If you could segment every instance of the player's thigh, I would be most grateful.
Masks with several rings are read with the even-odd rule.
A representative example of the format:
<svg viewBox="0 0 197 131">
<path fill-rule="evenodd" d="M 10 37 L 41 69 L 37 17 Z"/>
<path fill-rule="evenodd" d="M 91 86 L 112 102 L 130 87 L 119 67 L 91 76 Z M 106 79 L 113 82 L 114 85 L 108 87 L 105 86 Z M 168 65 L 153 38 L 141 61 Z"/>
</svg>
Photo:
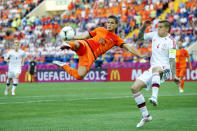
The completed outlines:
<svg viewBox="0 0 197 131">
<path fill-rule="evenodd" d="M 157 73 L 161 74 L 163 70 L 162 70 L 161 66 L 155 66 L 157 67 L 152 67 L 152 73 Z"/>
<path fill-rule="evenodd" d="M 180 71 L 180 77 L 185 77 L 186 73 L 186 68 L 181 68 Z"/>
<path fill-rule="evenodd" d="M 82 53 L 84 54 L 79 56 L 78 70 L 79 72 L 79 68 L 81 68 L 79 73 L 86 73 L 87 75 L 87 71 L 88 73 L 90 69 L 92 64 L 93 64 L 94 60 L 94 58 L 93 54 L 91 50 L 88 46 L 88 45 L 83 44 L 85 45 L 83 46 L 87 46 L 85 47 L 86 49 L 84 53 Z"/>
<path fill-rule="evenodd" d="M 14 71 L 16 72 L 13 74 L 15 74 L 14 78 L 17 79 L 19 79 L 20 73 L 21 75 L 21 71 L 22 70 L 18 69 Z"/>
<path fill-rule="evenodd" d="M 144 81 L 137 79 L 132 86 L 131 89 L 133 93 L 136 93 L 140 91 L 147 86 L 146 85 L 144 82 Z"/>
<path fill-rule="evenodd" d="M 14 78 L 17 79 L 19 79 L 20 74 L 18 73 L 16 73 Z"/>
<path fill-rule="evenodd" d="M 15 74 L 13 70 L 9 70 L 8 73 L 8 78 L 10 81 L 13 77 L 14 79 Z"/>
<path fill-rule="evenodd" d="M 176 68 L 176 76 L 179 77 L 180 77 L 180 68 Z"/>
<path fill-rule="evenodd" d="M 146 88 L 144 89 L 149 90 L 151 88 L 152 82 L 152 69 L 151 68 L 147 70 L 143 72 L 144 73 L 137 78 L 137 79 L 143 81 L 143 82 L 145 86 L 142 88 Z"/>
</svg>

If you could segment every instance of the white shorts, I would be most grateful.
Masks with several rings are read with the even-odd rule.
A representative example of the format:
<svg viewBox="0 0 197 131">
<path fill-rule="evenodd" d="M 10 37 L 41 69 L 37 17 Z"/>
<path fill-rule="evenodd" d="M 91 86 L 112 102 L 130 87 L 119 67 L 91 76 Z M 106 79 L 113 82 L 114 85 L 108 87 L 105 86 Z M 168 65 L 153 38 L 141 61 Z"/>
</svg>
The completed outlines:
<svg viewBox="0 0 197 131">
<path fill-rule="evenodd" d="M 154 67 L 150 67 L 148 70 L 144 71 L 142 75 L 141 75 L 136 79 L 142 80 L 146 85 L 146 90 L 149 90 L 152 86 L 152 68 Z M 162 83 L 166 81 L 170 76 L 170 69 L 168 68 L 163 67 L 165 66 L 161 66 L 162 70 L 163 70 L 163 74 L 161 79 L 160 82 Z"/>
<path fill-rule="evenodd" d="M 21 73 L 21 69 L 17 69 L 13 70 L 8 70 L 8 78 L 15 78 L 16 75 L 20 75 Z"/>
</svg>

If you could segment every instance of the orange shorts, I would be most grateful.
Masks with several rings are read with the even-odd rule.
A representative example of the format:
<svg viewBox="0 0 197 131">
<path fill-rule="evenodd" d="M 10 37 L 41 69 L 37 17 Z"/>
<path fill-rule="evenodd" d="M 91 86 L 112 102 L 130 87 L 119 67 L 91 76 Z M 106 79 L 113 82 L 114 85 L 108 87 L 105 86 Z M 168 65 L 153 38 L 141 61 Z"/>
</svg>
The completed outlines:
<svg viewBox="0 0 197 131">
<path fill-rule="evenodd" d="M 80 66 L 85 66 L 88 71 L 90 70 L 91 66 L 95 60 L 94 56 L 91 50 L 91 49 L 86 41 L 82 40 L 77 40 L 80 44 L 80 48 L 76 53 L 78 54 L 79 58 L 78 68 Z"/>
<path fill-rule="evenodd" d="M 186 68 L 177 68 L 176 71 L 176 76 L 179 77 L 185 77 L 186 73 Z"/>
</svg>

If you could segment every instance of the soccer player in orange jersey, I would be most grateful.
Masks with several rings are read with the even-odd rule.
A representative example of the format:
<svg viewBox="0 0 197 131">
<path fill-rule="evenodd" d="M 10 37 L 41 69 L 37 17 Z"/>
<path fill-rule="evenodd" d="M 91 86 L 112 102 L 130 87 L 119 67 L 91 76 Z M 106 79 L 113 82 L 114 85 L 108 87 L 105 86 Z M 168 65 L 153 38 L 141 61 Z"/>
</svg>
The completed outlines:
<svg viewBox="0 0 197 131">
<path fill-rule="evenodd" d="M 186 70 L 187 66 L 186 59 L 186 57 L 189 63 L 189 67 L 191 71 L 192 70 L 192 66 L 189 55 L 188 51 L 182 47 L 182 43 L 180 40 L 178 43 L 178 48 L 176 52 L 176 73 L 177 77 L 179 77 L 181 81 L 181 84 L 179 88 L 180 93 L 183 93 L 184 91 L 184 81 L 183 77 L 184 78 L 186 74 Z"/>
<path fill-rule="evenodd" d="M 70 49 L 74 51 L 78 54 L 79 58 L 78 69 L 74 69 L 68 66 L 66 63 L 58 61 L 53 61 L 53 64 L 57 65 L 61 67 L 70 74 L 70 75 L 79 80 L 83 79 L 85 76 L 89 71 L 93 63 L 97 58 L 99 56 L 103 54 L 113 47 L 118 46 L 124 48 L 135 55 L 140 56 L 138 57 L 142 58 L 146 56 L 142 55 L 133 48 L 126 44 L 122 38 L 115 34 L 115 31 L 118 25 L 118 19 L 114 16 L 109 16 L 107 20 L 107 28 L 99 27 L 92 31 L 87 34 L 82 35 L 78 36 L 74 36 L 73 40 L 71 41 L 65 41 L 64 45 L 60 47 L 62 50 L 66 49 Z"/>
</svg>

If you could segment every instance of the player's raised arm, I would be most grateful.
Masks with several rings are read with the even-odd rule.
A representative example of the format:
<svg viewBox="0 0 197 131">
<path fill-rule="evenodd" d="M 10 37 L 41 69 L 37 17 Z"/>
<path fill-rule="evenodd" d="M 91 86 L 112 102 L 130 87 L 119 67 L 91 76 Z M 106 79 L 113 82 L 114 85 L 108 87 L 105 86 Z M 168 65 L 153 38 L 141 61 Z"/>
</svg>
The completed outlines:
<svg viewBox="0 0 197 131">
<path fill-rule="evenodd" d="M 135 55 L 141 57 L 139 58 L 144 58 L 145 56 L 139 53 L 136 49 L 132 47 L 127 44 L 123 44 L 122 47 L 127 50 L 131 53 Z"/>
<path fill-rule="evenodd" d="M 10 60 L 10 53 L 8 51 L 8 53 L 4 55 L 4 59 L 8 64 Z"/>
<path fill-rule="evenodd" d="M 148 20 L 146 21 L 145 21 L 142 27 L 141 27 L 137 38 L 139 39 L 137 40 L 144 40 L 144 33 L 146 29 L 151 23 L 152 22 Z"/>
</svg>

